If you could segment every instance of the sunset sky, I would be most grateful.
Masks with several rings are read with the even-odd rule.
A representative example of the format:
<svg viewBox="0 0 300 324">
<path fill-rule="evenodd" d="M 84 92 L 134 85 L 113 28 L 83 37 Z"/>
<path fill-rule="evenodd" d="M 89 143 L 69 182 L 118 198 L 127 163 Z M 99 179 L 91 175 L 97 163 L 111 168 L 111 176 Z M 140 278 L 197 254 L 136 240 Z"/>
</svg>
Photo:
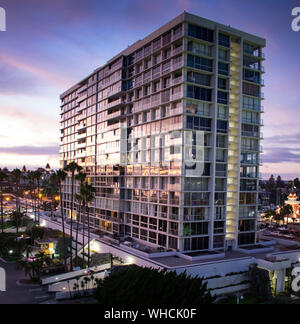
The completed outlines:
<svg viewBox="0 0 300 324">
<path fill-rule="evenodd" d="M 100 66 L 113 56 L 137 40 L 141 39 L 185 10 L 191 13 L 267 38 L 265 70 L 265 95 L 264 134 L 265 140 L 263 144 L 265 151 L 262 171 L 265 177 L 280 174 L 285 178 L 300 176 L 300 131 L 299 127 L 300 89 L 300 33 L 293 32 L 291 28 L 292 17 L 291 12 L 294 7 L 300 6 L 299 0 L 186 0 L 117 0 L 111 1 L 91 0 L 0 0 L 0 7 L 5 8 L 7 15 L 7 32 L 0 32 L 0 167 L 22 167 L 25 163 L 28 168 L 44 167 L 48 161 L 53 168 L 58 167 L 59 119 L 59 94 Z"/>
</svg>

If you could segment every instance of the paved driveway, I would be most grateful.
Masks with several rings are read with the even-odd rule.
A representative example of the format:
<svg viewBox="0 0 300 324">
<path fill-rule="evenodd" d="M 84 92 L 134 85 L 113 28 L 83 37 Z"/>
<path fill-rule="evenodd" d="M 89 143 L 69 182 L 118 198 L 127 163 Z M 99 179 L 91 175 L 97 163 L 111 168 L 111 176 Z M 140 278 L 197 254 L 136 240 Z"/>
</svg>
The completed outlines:
<svg viewBox="0 0 300 324">
<path fill-rule="evenodd" d="M 0 259 L 0 267 L 6 269 L 6 292 L 0 292 L 0 304 L 38 304 L 53 300 L 53 296 L 49 295 L 47 292 L 47 287 L 33 286 L 21 286 L 17 284 L 18 280 L 25 278 L 23 270 L 16 270 L 16 264 L 12 263 L 3 263 Z"/>
</svg>

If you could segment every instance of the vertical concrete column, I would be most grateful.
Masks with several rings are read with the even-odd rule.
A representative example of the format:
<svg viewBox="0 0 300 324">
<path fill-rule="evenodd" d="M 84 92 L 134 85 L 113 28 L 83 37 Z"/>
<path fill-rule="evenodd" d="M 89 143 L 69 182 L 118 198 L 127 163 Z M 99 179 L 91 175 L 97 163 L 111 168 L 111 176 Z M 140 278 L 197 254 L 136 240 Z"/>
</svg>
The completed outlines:
<svg viewBox="0 0 300 324">
<path fill-rule="evenodd" d="M 286 269 L 279 269 L 281 270 L 277 270 L 275 276 L 276 274 L 276 294 L 277 294 L 281 293 L 285 291 L 285 285 Z"/>
</svg>

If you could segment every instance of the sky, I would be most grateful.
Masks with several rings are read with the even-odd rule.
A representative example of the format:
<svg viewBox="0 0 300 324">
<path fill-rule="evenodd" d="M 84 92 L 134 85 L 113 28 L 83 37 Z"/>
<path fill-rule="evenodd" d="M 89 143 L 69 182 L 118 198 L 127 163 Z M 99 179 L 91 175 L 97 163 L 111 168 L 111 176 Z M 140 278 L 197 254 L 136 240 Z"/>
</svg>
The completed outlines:
<svg viewBox="0 0 300 324">
<path fill-rule="evenodd" d="M 299 90 L 300 64 L 300 32 L 294 32 L 291 27 L 292 19 L 292 9 L 300 6 L 300 1 L 296 0 L 118 0 L 111 1 L 91 0 L 0 0 L 0 6 L 6 10 L 7 32 L 0 32 L 0 167 L 22 167 L 25 163 L 28 168 L 44 167 L 48 161 L 53 168 L 59 167 L 59 95 L 130 45 L 146 36 L 185 10 L 189 12 L 233 27 L 267 39 L 265 74 L 264 130 L 264 149 L 262 173 L 264 177 L 280 174 L 283 178 L 300 177 L 300 141 L 299 116 L 300 94 Z"/>
</svg>

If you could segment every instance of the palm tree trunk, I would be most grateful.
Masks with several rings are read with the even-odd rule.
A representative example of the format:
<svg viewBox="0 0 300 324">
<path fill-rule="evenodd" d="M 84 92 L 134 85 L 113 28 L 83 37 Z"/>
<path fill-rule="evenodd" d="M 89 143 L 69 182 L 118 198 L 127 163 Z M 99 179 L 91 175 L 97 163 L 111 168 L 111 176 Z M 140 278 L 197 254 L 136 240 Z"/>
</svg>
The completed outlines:
<svg viewBox="0 0 300 324">
<path fill-rule="evenodd" d="M 81 212 L 81 203 L 79 206 L 79 211 L 77 216 L 77 220 L 76 235 L 76 245 L 75 252 L 76 250 L 75 259 L 75 265 L 78 266 L 78 244 L 79 238 L 78 240 L 79 230 L 79 220 Z"/>
<path fill-rule="evenodd" d="M 63 206 L 62 201 L 62 187 L 61 182 L 59 186 L 60 196 L 60 207 L 61 211 L 62 227 L 64 247 L 65 248 L 66 239 L 65 230 L 65 222 Z M 67 271 L 67 259 L 66 255 L 64 255 L 64 259 L 65 271 Z"/>
<path fill-rule="evenodd" d="M 85 260 L 85 211 L 86 213 L 85 208 L 85 206 L 82 207 L 84 207 L 84 211 L 82 215 L 83 231 L 82 241 L 83 251 L 82 256 L 83 254 L 83 260 Z"/>
<path fill-rule="evenodd" d="M 88 267 L 90 267 L 90 223 L 89 210 L 88 206 L 86 207 L 87 209 L 88 225 Z"/>
<path fill-rule="evenodd" d="M 71 255 L 70 266 L 72 272 L 73 270 L 73 218 L 74 200 L 74 179 L 75 175 L 76 174 L 72 173 L 72 177 L 71 200 L 71 221 L 70 226 L 71 244 Z"/>
</svg>

